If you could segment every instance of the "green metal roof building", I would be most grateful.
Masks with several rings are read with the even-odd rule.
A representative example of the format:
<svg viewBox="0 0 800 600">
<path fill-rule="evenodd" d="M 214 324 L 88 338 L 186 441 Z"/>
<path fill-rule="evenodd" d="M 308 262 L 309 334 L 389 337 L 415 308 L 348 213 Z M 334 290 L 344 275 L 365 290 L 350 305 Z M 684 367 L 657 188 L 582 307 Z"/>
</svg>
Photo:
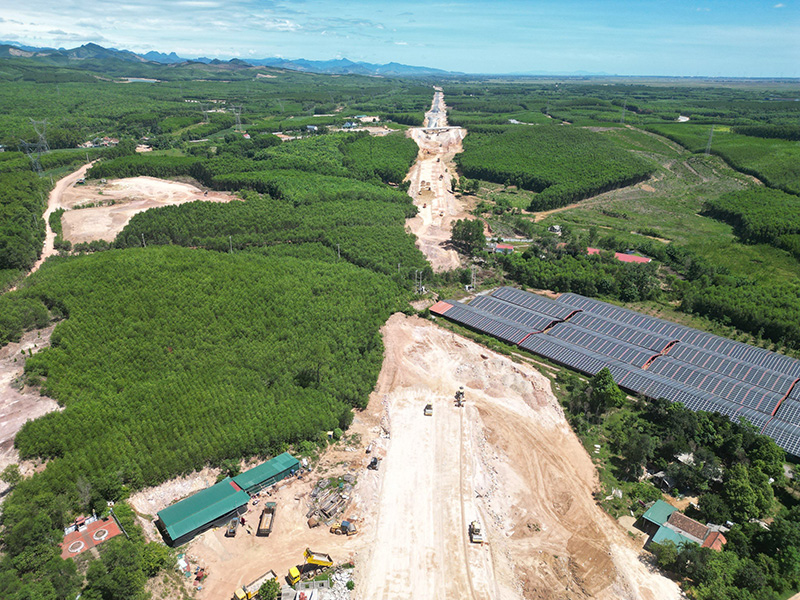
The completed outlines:
<svg viewBox="0 0 800 600">
<path fill-rule="evenodd" d="M 233 480 L 241 489 L 252 495 L 291 475 L 300 469 L 300 462 L 290 454 L 286 452 L 268 461 L 234 477 Z"/>
<path fill-rule="evenodd" d="M 245 508 L 250 499 L 249 495 L 243 491 L 228 477 L 214 485 L 170 506 L 159 512 L 157 525 L 168 544 L 173 545 L 180 545 L 188 541 L 196 535 L 216 525 L 222 524 L 231 518 L 239 515 Z"/>
<path fill-rule="evenodd" d="M 159 512 L 157 525 L 167 543 L 174 546 L 186 543 L 195 536 L 212 527 L 220 525 L 244 512 L 251 496 L 283 479 L 292 475 L 300 469 L 300 462 L 287 452 L 232 478 L 226 478 L 214 485 L 172 505 Z"/>
<path fill-rule="evenodd" d="M 649 543 L 653 543 L 662 544 L 667 541 L 672 541 L 676 547 L 680 548 L 680 546 L 686 544 L 697 543 L 676 531 L 668 527 L 661 526 L 658 530 Z"/>
<path fill-rule="evenodd" d="M 660 527 L 664 525 L 672 513 L 679 510 L 663 500 L 657 500 L 642 516 L 643 519 Z"/>
</svg>

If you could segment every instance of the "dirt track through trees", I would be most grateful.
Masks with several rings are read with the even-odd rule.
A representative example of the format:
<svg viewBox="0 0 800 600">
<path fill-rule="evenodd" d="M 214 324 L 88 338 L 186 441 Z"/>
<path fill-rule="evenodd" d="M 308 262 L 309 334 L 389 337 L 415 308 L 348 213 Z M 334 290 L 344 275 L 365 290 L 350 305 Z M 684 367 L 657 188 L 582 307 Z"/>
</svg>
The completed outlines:
<svg viewBox="0 0 800 600">
<path fill-rule="evenodd" d="M 439 128 L 411 128 L 408 133 L 420 148 L 417 159 L 405 179 L 410 182 L 409 193 L 418 209 L 418 214 L 407 222 L 408 229 L 417 237 L 417 244 L 431 264 L 434 271 L 439 272 L 460 267 L 459 254 L 449 245 L 452 223 L 456 220 L 470 217 L 461 201 L 456 198 L 451 187 L 451 179 L 456 173 L 453 157 L 462 150 L 462 142 L 467 130 L 460 128 L 440 128 L 447 126 L 446 109 L 441 92 L 437 91 L 430 110 L 425 117 L 426 124 L 436 122 Z"/>
</svg>

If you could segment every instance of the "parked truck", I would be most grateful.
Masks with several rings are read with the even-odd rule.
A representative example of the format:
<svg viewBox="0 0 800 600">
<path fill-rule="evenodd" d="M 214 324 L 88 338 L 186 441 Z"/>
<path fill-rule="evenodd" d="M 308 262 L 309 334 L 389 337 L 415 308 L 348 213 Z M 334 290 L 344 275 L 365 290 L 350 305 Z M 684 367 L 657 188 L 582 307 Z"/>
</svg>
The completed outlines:
<svg viewBox="0 0 800 600">
<path fill-rule="evenodd" d="M 303 575 L 320 567 L 333 567 L 333 560 L 330 554 L 326 554 L 322 552 L 315 552 L 308 547 L 303 555 L 305 559 L 305 563 L 299 567 L 290 567 L 288 580 L 291 585 L 295 585 Z"/>
<path fill-rule="evenodd" d="M 262 511 L 259 521 L 257 532 L 257 536 L 269 536 L 272 530 L 276 511 L 276 502 L 267 502 Z"/>
<path fill-rule="evenodd" d="M 424 408 L 424 415 L 427 416 L 432 416 L 433 412 L 433 405 L 431 404 L 427 404 Z"/>
<path fill-rule="evenodd" d="M 271 579 L 273 579 L 278 583 L 278 577 L 274 571 L 270 570 L 254 581 L 237 589 L 234 595 L 235 600 L 249 600 L 256 597 L 260 589 L 265 583 Z"/>
</svg>

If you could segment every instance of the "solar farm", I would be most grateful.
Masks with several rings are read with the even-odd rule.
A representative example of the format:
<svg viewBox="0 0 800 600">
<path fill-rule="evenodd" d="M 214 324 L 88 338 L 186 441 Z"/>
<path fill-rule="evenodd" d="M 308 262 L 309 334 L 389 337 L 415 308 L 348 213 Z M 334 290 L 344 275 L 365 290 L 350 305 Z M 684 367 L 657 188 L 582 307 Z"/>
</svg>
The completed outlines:
<svg viewBox="0 0 800 600">
<path fill-rule="evenodd" d="M 607 367 L 620 387 L 636 394 L 683 403 L 687 408 L 721 413 L 734 420 L 745 418 L 793 456 L 800 455 L 800 361 L 772 352 L 572 293 L 563 294 L 555 300 L 504 286 L 488 296 L 478 296 L 468 304 L 450 300 L 439 302 L 431 308 L 431 312 L 480 332 L 486 333 L 585 374 L 592 375 Z"/>
</svg>

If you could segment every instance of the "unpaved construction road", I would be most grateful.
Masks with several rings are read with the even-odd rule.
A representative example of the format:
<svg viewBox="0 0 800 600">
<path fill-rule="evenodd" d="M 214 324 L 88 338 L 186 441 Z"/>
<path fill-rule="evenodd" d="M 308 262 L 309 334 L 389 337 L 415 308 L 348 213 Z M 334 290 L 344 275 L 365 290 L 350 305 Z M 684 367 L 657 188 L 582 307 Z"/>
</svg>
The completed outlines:
<svg viewBox="0 0 800 600">
<path fill-rule="evenodd" d="M 385 361 L 372 402 L 384 402 L 390 434 L 375 504 L 374 527 L 366 528 L 369 539 L 357 562 L 357 597 L 366 600 L 413 598 L 574 598 L 669 600 L 681 597 L 675 583 L 647 569 L 620 527 L 596 505 L 592 495 L 598 479 L 589 455 L 569 427 L 549 387 L 549 381 L 530 366 L 519 364 L 417 318 L 396 314 L 384 325 Z M 483 546 L 468 543 L 467 524 L 474 519 L 481 520 L 488 543 Z M 464 385 L 468 405 L 460 409 L 453 405 L 454 391 Z M 426 402 L 435 405 L 432 418 L 422 415 Z"/>
<path fill-rule="evenodd" d="M 459 128 L 440 128 L 447 125 L 446 108 L 441 91 L 436 91 L 430 110 L 425 117 L 425 124 L 438 128 L 411 128 L 408 133 L 420 147 L 417 159 L 405 179 L 410 182 L 409 193 L 419 211 L 418 215 L 407 221 L 407 227 L 417 238 L 417 244 L 431 264 L 434 271 L 439 272 L 460 267 L 459 255 L 448 244 L 451 234 L 452 223 L 456 220 L 470 217 L 463 203 L 457 200 L 451 188 L 451 179 L 456 173 L 453 157 L 462 150 L 462 142 L 467 130 Z"/>
<path fill-rule="evenodd" d="M 19 454 L 13 446 L 14 436 L 26 422 L 58 409 L 58 404 L 48 397 L 40 395 L 38 389 L 32 389 L 21 384 L 26 355 L 37 352 L 50 345 L 50 337 L 55 326 L 51 325 L 45 329 L 26 332 L 20 342 L 10 343 L 0 349 L 0 471 L 10 464 L 19 463 Z M 31 470 L 30 465 L 22 465 L 23 474 L 30 474 Z M 0 495 L 7 485 L 0 482 Z"/>
</svg>

